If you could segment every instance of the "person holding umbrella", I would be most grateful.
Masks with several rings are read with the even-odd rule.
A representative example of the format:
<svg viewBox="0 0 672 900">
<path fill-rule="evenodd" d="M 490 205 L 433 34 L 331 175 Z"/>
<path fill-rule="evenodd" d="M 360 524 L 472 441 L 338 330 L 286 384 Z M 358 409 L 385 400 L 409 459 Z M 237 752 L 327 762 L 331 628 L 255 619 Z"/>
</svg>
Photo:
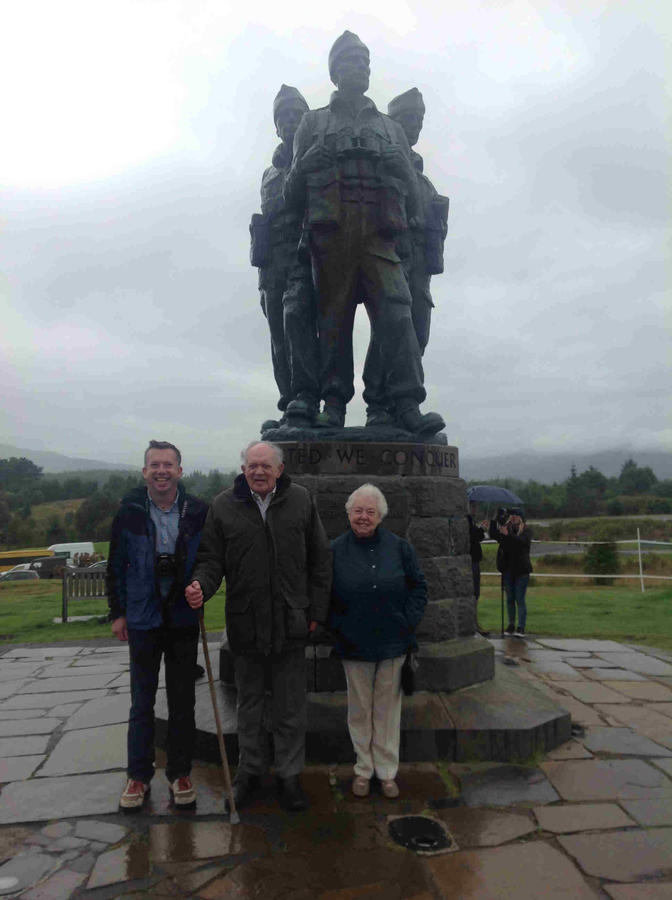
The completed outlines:
<svg viewBox="0 0 672 900">
<path fill-rule="evenodd" d="M 473 501 L 469 503 L 470 511 L 467 517 L 469 527 L 470 549 L 470 553 L 472 564 L 472 574 L 474 587 L 475 605 L 476 629 L 480 635 L 487 637 L 491 634 L 479 624 L 478 613 L 478 603 L 480 595 L 480 584 L 481 580 L 480 565 L 483 558 L 483 552 L 481 547 L 481 543 L 485 538 L 489 526 L 486 520 L 477 525 L 474 520 L 476 516 L 477 508 L 477 503 Z"/>
<path fill-rule="evenodd" d="M 527 526 L 521 509 L 514 507 L 507 510 L 503 508 L 498 510 L 497 517 L 491 522 L 489 530 L 490 536 L 498 542 L 497 567 L 502 575 L 502 581 L 507 599 L 508 623 L 506 633 L 524 638 L 527 612 L 526 603 L 526 593 L 532 568 L 530 557 L 531 533 Z M 516 629 L 516 609 L 518 616 L 518 625 Z"/>
</svg>

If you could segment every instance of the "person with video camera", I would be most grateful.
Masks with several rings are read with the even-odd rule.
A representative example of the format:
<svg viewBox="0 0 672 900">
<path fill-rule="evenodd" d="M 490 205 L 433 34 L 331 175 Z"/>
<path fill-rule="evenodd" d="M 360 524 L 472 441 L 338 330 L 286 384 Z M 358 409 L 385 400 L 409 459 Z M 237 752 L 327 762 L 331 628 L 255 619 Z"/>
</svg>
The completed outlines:
<svg viewBox="0 0 672 900">
<path fill-rule="evenodd" d="M 506 629 L 507 634 L 524 637 L 527 616 L 526 595 L 530 574 L 533 570 L 530 559 L 531 531 L 527 526 L 522 511 L 518 508 L 500 508 L 490 526 L 489 535 L 498 542 L 497 567 L 502 576 L 502 584 L 507 597 L 508 625 Z M 515 626 L 517 609 L 518 627 Z"/>
<path fill-rule="evenodd" d="M 173 806 L 181 810 L 196 806 L 196 792 L 190 777 L 195 736 L 195 676 L 199 631 L 198 608 L 183 597 L 185 586 L 189 582 L 208 508 L 205 502 L 185 491 L 182 483 L 181 453 L 175 445 L 166 441 L 151 440 L 145 453 L 142 474 L 145 484 L 132 490 L 123 499 L 112 524 L 107 574 L 107 591 L 112 634 L 129 645 L 131 695 L 127 742 L 127 783 L 118 805 L 126 813 L 143 808 L 154 773 L 155 703 L 162 656 L 164 660 L 168 715 L 165 773 Z"/>
</svg>

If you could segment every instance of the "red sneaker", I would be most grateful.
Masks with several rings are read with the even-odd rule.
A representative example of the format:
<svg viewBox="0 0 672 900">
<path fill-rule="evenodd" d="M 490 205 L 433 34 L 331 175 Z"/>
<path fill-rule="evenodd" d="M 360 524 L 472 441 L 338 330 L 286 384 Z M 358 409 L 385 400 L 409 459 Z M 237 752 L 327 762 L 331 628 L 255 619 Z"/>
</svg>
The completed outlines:
<svg viewBox="0 0 672 900">
<path fill-rule="evenodd" d="M 187 808 L 194 807 L 196 803 L 196 791 L 189 776 L 183 776 L 170 783 L 169 788 L 174 804 L 182 808 Z"/>
<path fill-rule="evenodd" d="M 122 810 L 131 811 L 140 809 L 143 805 L 150 792 L 150 786 L 140 781 L 133 779 L 129 779 L 125 789 L 121 796 L 119 805 Z"/>
</svg>

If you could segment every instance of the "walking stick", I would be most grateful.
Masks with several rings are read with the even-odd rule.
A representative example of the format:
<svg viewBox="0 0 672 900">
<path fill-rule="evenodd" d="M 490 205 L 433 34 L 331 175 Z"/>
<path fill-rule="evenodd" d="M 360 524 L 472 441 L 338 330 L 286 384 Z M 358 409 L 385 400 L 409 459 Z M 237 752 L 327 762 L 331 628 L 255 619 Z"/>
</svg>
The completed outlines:
<svg viewBox="0 0 672 900">
<path fill-rule="evenodd" d="M 200 630 L 213 709 L 216 726 L 223 772 L 225 790 L 228 797 L 230 809 L 230 821 L 231 825 L 239 824 L 240 819 L 236 809 L 222 727 L 215 691 L 206 633 L 203 606 L 198 613 Z"/>
</svg>

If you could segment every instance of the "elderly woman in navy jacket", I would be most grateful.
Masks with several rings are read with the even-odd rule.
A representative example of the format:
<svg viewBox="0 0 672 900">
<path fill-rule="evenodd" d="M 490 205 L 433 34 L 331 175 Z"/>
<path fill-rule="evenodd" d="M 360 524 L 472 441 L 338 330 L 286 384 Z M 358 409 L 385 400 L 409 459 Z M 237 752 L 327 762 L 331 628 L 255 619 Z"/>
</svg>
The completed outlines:
<svg viewBox="0 0 672 900">
<path fill-rule="evenodd" d="M 414 549 L 408 542 L 380 526 L 389 509 L 381 491 L 372 484 L 363 484 L 345 502 L 351 529 L 332 542 L 334 566 L 330 626 L 334 634 L 336 653 L 342 657 L 348 689 L 348 726 L 356 757 L 352 790 L 357 797 L 369 795 L 371 778 L 375 774 L 380 782 L 383 795 L 392 798 L 400 794 L 395 779 L 398 771 L 401 715 L 401 669 L 408 651 L 418 649 L 414 633 L 422 617 L 427 599 L 427 586 Z"/>
</svg>

